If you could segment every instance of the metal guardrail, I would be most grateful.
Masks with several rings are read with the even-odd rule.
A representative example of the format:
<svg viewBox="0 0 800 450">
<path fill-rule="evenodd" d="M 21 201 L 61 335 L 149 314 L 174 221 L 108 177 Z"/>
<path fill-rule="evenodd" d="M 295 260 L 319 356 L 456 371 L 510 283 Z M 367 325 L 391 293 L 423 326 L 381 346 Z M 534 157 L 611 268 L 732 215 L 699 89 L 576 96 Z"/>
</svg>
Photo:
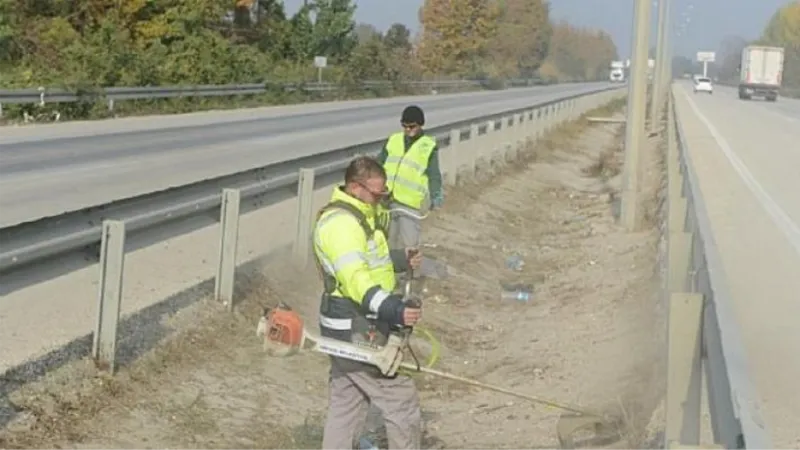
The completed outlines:
<svg viewBox="0 0 800 450">
<path fill-rule="evenodd" d="M 83 267 L 100 262 L 100 287 L 94 356 L 113 370 L 124 257 L 126 252 L 187 232 L 187 223 L 194 229 L 219 223 L 221 240 L 215 291 L 216 300 L 232 305 L 239 214 L 297 196 L 299 205 L 297 233 L 294 240 L 294 255 L 299 260 L 307 259 L 309 251 L 307 237 L 311 230 L 311 195 L 315 183 L 325 185 L 340 179 L 344 169 L 354 155 L 378 153 L 383 140 L 362 143 L 316 155 L 249 170 L 162 191 L 0 229 L 0 285 L 6 290 L 21 280 L 31 280 L 40 271 L 52 276 L 51 270 L 74 270 L 81 267 L 73 263 L 79 259 Z M 587 93 L 572 95 L 506 112 L 448 124 L 428 130 L 439 142 L 442 167 L 446 183 L 452 186 L 465 169 L 471 176 L 483 158 L 518 152 L 517 144 L 531 137 L 539 137 L 562 121 L 575 119 L 590 109 L 625 93 L 617 87 L 602 87 Z M 499 143 L 492 135 L 498 132 L 507 133 Z"/>
<path fill-rule="evenodd" d="M 266 82 L 249 84 L 221 85 L 158 86 L 136 87 L 118 87 L 100 88 L 83 92 L 58 88 L 44 87 L 14 90 L 0 89 L 0 104 L 35 104 L 44 105 L 48 103 L 73 103 L 81 101 L 97 101 L 104 100 L 109 103 L 109 108 L 113 108 L 114 102 L 125 100 L 220 96 L 249 95 L 263 94 L 272 90 L 318 92 L 330 92 L 354 87 L 342 84 L 310 82 L 306 83 L 276 83 Z M 393 82 L 378 80 L 359 82 L 361 89 L 378 89 L 399 86 L 419 88 L 458 88 L 487 86 L 492 82 L 488 80 L 454 80 Z M 542 80 L 532 79 L 530 80 L 504 80 L 503 85 L 524 86 L 547 84 Z"/>
<path fill-rule="evenodd" d="M 668 110 L 668 264 L 669 316 L 668 339 L 667 424 L 665 435 L 668 448 L 700 445 L 702 416 L 701 408 L 704 398 L 708 404 L 714 441 L 720 448 L 733 449 L 743 448 L 762 449 L 772 448 L 771 439 L 760 416 L 757 399 L 748 370 L 744 348 L 723 269 L 721 257 L 714 239 L 706 207 L 691 160 L 680 119 L 674 108 L 674 97 L 670 96 Z M 705 374 L 707 396 L 703 397 L 703 370 Z"/>
</svg>

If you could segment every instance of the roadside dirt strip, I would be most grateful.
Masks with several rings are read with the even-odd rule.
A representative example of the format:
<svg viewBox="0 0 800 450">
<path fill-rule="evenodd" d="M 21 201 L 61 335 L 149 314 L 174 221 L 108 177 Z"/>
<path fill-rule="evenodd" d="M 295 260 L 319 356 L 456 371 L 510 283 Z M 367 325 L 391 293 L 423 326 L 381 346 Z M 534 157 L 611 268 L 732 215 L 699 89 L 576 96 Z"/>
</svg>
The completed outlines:
<svg viewBox="0 0 800 450">
<path fill-rule="evenodd" d="M 424 223 L 425 254 L 449 265 L 449 277 L 427 280 L 424 287 L 425 309 L 422 325 L 442 343 L 437 368 L 547 398 L 625 415 L 626 448 L 656 447 L 662 425 L 659 412 L 665 386 L 664 307 L 661 295 L 661 207 L 664 190 L 660 143 L 650 142 L 643 182 L 644 226 L 640 232 L 627 233 L 615 222 L 621 165 L 621 125 L 615 124 L 591 125 L 585 120 L 561 127 L 529 148 L 521 160 L 506 166 L 494 166 L 471 181 L 449 189 L 446 208 L 435 213 Z M 298 272 L 274 257 L 248 278 L 240 310 L 226 315 L 222 306 L 202 302 L 171 316 L 167 325 L 183 330 L 165 344 L 124 369 L 113 378 L 96 374 L 89 362 L 80 361 L 61 368 L 40 381 L 20 386 L 8 395 L 18 417 L 0 432 L 0 447 L 153 448 L 319 448 L 327 400 L 327 360 L 318 354 L 271 360 L 263 352 L 254 332 L 261 306 L 284 301 L 303 312 L 308 324 L 315 328 L 319 281 L 313 268 Z M 495 394 L 417 374 L 426 421 L 426 448 L 551 448 L 556 446 L 555 425 L 559 412 Z M 501 300 L 501 283 L 532 283 L 535 292 L 528 302 Z M 616 109 L 596 111 L 591 115 L 620 114 Z"/>
</svg>

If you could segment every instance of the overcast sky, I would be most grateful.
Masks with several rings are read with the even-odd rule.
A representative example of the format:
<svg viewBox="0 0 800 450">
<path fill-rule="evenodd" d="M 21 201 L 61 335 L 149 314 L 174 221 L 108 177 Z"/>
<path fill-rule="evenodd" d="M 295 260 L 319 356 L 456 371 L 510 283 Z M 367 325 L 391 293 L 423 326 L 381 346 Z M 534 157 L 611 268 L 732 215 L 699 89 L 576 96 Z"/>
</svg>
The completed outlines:
<svg viewBox="0 0 800 450">
<path fill-rule="evenodd" d="M 673 30 L 677 29 L 680 23 L 689 23 L 685 30 L 675 41 L 677 53 L 692 57 L 698 50 L 716 51 L 722 39 L 729 35 L 737 35 L 750 39 L 757 37 L 772 15 L 781 5 L 789 4 L 793 0 L 673 0 Z M 565 19 L 577 25 L 601 28 L 611 33 L 623 58 L 629 54 L 633 13 L 633 0 L 551 0 L 553 18 Z M 395 21 L 403 23 L 415 31 L 419 29 L 417 12 L 424 0 L 354 0 L 358 6 L 357 21 L 370 23 L 383 30 Z M 285 0 L 287 12 L 293 14 L 303 0 Z"/>
</svg>

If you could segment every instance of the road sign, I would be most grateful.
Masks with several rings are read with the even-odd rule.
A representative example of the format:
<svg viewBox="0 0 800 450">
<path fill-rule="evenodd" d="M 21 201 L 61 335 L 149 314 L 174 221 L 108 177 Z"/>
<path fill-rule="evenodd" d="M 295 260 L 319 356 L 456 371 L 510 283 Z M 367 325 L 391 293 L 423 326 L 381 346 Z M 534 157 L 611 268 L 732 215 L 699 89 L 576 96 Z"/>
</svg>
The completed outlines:
<svg viewBox="0 0 800 450">
<path fill-rule="evenodd" d="M 328 67 L 327 66 L 327 58 L 323 56 L 315 56 L 314 61 L 314 65 L 315 67 L 320 69 Z"/>
<path fill-rule="evenodd" d="M 715 62 L 715 52 L 697 52 L 697 61 L 706 63 L 711 62 L 711 63 Z"/>
</svg>

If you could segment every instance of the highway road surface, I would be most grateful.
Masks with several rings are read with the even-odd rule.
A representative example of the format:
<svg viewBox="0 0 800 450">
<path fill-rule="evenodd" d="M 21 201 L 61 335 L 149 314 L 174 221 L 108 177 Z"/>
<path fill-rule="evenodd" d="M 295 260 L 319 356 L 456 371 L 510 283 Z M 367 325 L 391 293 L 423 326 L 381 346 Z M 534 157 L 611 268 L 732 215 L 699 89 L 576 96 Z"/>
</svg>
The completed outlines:
<svg viewBox="0 0 800 450">
<path fill-rule="evenodd" d="M 800 252 L 800 101 L 781 97 L 777 103 L 738 100 L 735 88 L 718 87 L 714 94 L 692 94 L 690 85 L 681 83 L 675 86 L 676 107 L 687 137 L 687 143 L 698 177 L 733 298 L 733 306 L 741 327 L 753 381 L 762 400 L 762 413 L 775 448 L 800 448 Z"/>
<path fill-rule="evenodd" d="M 569 95 L 606 87 L 607 83 L 548 86 L 500 91 L 331 103 L 183 115 L 108 120 L 2 129 L 0 140 L 0 228 L 23 222 L 222 175 L 354 144 L 377 140 L 398 129 L 400 112 L 409 103 L 416 103 L 425 108 L 428 128 L 446 123 L 523 107 Z"/>
</svg>

